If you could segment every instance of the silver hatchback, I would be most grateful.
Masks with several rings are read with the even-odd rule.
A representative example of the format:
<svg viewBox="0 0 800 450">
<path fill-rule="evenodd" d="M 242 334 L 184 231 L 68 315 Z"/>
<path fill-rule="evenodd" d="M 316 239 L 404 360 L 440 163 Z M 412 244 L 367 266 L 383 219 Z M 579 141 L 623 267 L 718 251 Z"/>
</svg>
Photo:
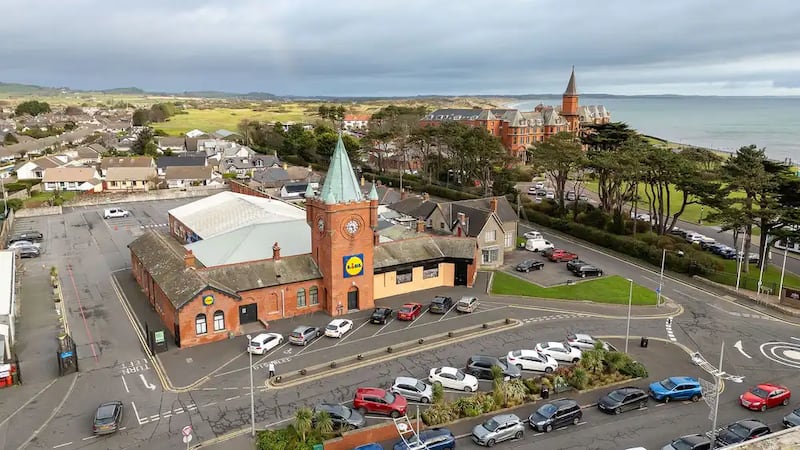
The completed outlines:
<svg viewBox="0 0 800 450">
<path fill-rule="evenodd" d="M 513 414 L 504 414 L 495 416 L 480 424 L 474 427 L 472 433 L 472 439 L 476 444 L 484 446 L 491 447 L 496 443 L 512 439 L 522 439 L 525 427 L 519 417 Z"/>
<path fill-rule="evenodd" d="M 433 391 L 432 386 L 415 378 L 407 377 L 397 377 L 394 382 L 391 388 L 392 392 L 400 395 L 408 400 L 417 401 L 424 403 L 429 403 L 433 397 Z"/>
</svg>

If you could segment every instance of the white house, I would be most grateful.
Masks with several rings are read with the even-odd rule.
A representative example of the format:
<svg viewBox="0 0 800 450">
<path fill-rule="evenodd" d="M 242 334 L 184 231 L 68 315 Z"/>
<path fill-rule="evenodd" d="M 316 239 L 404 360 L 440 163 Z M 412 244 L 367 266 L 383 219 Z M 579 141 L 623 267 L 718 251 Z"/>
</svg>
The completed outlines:
<svg viewBox="0 0 800 450">
<path fill-rule="evenodd" d="M 63 166 L 69 162 L 69 158 L 64 155 L 47 155 L 28 161 L 19 164 L 16 168 L 17 178 L 20 180 L 41 180 L 43 177 L 46 169 L 49 169 Z"/>
<path fill-rule="evenodd" d="M 343 127 L 348 130 L 359 129 L 366 129 L 369 123 L 371 117 L 370 115 L 366 115 L 346 114 L 343 119 Z"/>
<path fill-rule="evenodd" d="M 2 250 L 0 253 L 0 363 L 6 360 L 10 354 L 11 349 L 14 343 L 15 329 L 16 290 L 15 287 L 16 278 L 15 263 L 15 252 L 12 250 Z"/>
<path fill-rule="evenodd" d="M 165 180 L 170 188 L 181 188 L 193 186 L 205 186 L 212 183 L 213 173 L 211 166 L 167 166 L 165 172 Z"/>
<path fill-rule="evenodd" d="M 61 167 L 46 169 L 42 180 L 44 191 L 74 191 L 85 192 L 89 191 L 96 192 L 101 192 L 103 186 L 98 173 L 96 169 L 92 167 Z"/>
</svg>

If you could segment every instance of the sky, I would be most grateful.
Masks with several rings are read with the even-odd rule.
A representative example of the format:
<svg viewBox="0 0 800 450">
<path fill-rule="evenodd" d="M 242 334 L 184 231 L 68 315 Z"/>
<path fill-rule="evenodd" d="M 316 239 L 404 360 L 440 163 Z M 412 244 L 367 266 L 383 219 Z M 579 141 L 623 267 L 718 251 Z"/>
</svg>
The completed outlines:
<svg viewBox="0 0 800 450">
<path fill-rule="evenodd" d="M 231 92 L 268 92 L 280 95 L 382 96 L 487 94 L 562 94 L 574 64 L 579 92 L 627 95 L 654 94 L 715 95 L 800 95 L 800 0 L 787 0 L 445 0 L 0 0 L 5 17 L 0 32 L 0 81 L 90 90 L 134 86 L 150 91 L 217 90 Z"/>
</svg>

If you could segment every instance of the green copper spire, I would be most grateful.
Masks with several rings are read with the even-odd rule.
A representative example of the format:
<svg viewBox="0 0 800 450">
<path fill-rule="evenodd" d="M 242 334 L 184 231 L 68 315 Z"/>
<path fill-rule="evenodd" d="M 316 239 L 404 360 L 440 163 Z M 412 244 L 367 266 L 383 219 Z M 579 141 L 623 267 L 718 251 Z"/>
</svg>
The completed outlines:
<svg viewBox="0 0 800 450">
<path fill-rule="evenodd" d="M 312 183 L 308 183 L 307 188 L 305 194 L 305 198 L 313 198 L 315 194 L 314 190 L 311 184 Z"/>
<path fill-rule="evenodd" d="M 327 204 L 330 198 L 339 203 L 364 200 L 363 199 L 358 180 L 354 172 L 340 134 L 333 154 L 331 158 L 331 162 L 320 195 Z"/>
<path fill-rule="evenodd" d="M 370 192 L 369 192 L 368 196 L 368 200 L 372 201 L 377 200 L 379 199 L 377 191 L 375 187 L 375 182 L 373 181 Z"/>
</svg>

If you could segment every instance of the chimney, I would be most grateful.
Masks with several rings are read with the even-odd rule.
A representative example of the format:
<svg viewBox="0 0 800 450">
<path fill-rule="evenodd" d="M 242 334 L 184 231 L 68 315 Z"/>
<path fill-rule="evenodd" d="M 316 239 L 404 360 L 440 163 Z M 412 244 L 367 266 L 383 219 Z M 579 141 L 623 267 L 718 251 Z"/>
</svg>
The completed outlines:
<svg viewBox="0 0 800 450">
<path fill-rule="evenodd" d="M 376 246 L 380 245 L 380 235 L 378 231 L 376 230 L 374 231 L 373 232 L 373 245 Z"/>
<path fill-rule="evenodd" d="M 185 267 L 188 268 L 195 268 L 196 266 L 196 258 L 192 251 L 193 250 L 187 250 L 186 255 L 185 253 L 184 259 Z"/>
<path fill-rule="evenodd" d="M 273 253 L 273 260 L 277 261 L 281 259 L 280 250 L 281 250 L 277 242 L 276 241 L 272 247 Z"/>
<path fill-rule="evenodd" d="M 496 213 L 497 211 L 498 201 L 496 197 L 492 197 L 490 201 L 490 208 L 493 213 Z"/>
<path fill-rule="evenodd" d="M 400 194 L 400 198 L 401 200 L 405 200 L 407 197 L 407 192 L 404 190 L 402 190 Z"/>
<path fill-rule="evenodd" d="M 422 217 L 418 217 L 416 223 L 416 232 L 421 233 L 425 232 L 425 222 Z"/>
<path fill-rule="evenodd" d="M 428 193 L 426 191 L 423 195 L 423 201 L 429 201 L 430 197 Z"/>
</svg>

